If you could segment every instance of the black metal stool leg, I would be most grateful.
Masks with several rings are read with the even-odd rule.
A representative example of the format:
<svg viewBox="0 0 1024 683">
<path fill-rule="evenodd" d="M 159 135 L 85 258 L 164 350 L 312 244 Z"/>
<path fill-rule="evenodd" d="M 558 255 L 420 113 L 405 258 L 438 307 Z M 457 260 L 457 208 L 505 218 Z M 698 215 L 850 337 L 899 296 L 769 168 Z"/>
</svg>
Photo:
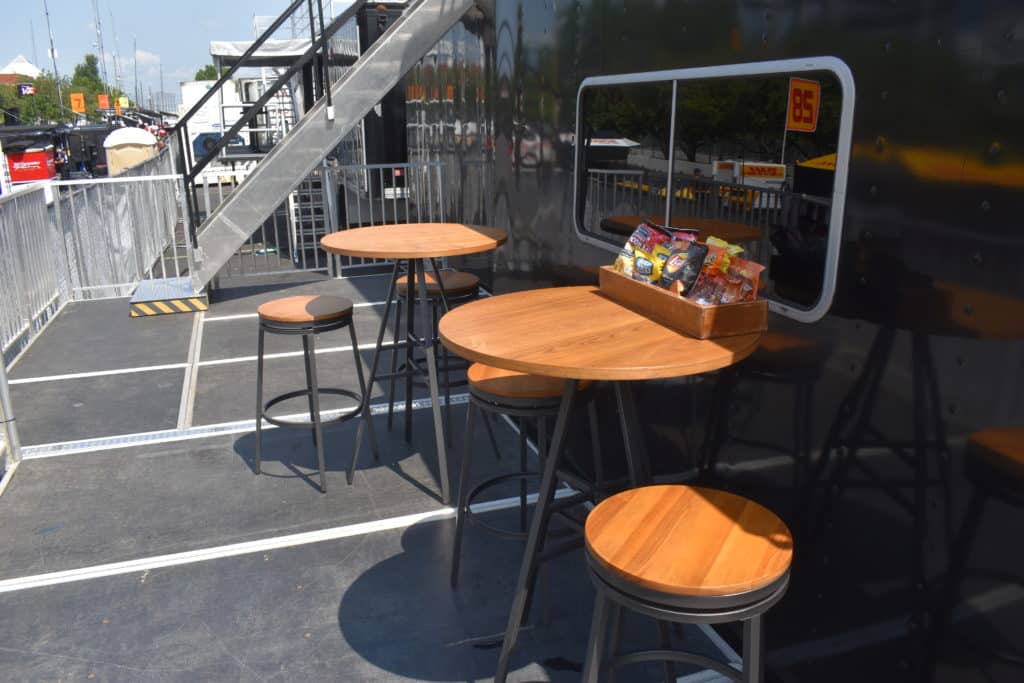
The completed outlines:
<svg viewBox="0 0 1024 683">
<path fill-rule="evenodd" d="M 311 390 L 308 399 L 308 403 L 311 425 L 315 424 L 316 419 L 314 399 L 314 395 L 312 391 L 313 383 L 310 359 L 311 355 L 309 341 L 312 334 L 303 334 L 302 337 L 304 361 L 307 388 Z M 314 445 L 318 444 L 318 436 L 317 431 L 314 426 L 311 430 Z"/>
<path fill-rule="evenodd" d="M 402 315 L 402 301 L 400 295 L 396 301 L 396 311 L 393 344 L 391 355 L 390 377 L 389 381 L 388 400 L 387 430 L 390 432 L 393 425 L 393 418 L 397 367 L 397 363 Z M 406 371 L 410 370 L 407 366 Z"/>
<path fill-rule="evenodd" d="M 595 483 L 594 481 L 595 490 L 599 492 L 603 490 L 604 483 L 603 460 L 600 443 L 600 435 L 596 401 L 592 398 L 588 404 L 588 416 L 592 450 Z"/>
<path fill-rule="evenodd" d="M 495 454 L 496 460 L 501 461 L 501 456 L 500 449 L 496 440 L 491 422 L 491 416 L 485 412 L 482 415 L 482 421 L 485 427 L 490 443 Z"/>
<path fill-rule="evenodd" d="M 374 462 L 379 461 L 379 452 L 372 420 L 372 412 L 370 408 L 370 401 L 367 396 L 368 388 L 364 378 L 362 361 L 353 322 L 349 326 L 351 342 L 362 399 L 362 418 L 358 427 L 354 448 L 350 465 L 346 474 L 348 485 L 352 484 L 357 461 L 361 448 L 362 436 L 364 429 L 368 431 Z"/>
<path fill-rule="evenodd" d="M 611 631 L 609 635 L 608 642 L 607 659 L 613 660 L 621 648 L 624 614 L 620 605 L 614 601 L 610 601 L 610 612 L 608 617 Z M 609 667 L 607 678 L 607 683 L 614 683 L 616 676 L 616 668 Z"/>
<path fill-rule="evenodd" d="M 256 474 L 261 474 L 262 446 L 262 427 L 264 406 L 263 405 L 263 383 L 265 332 L 262 323 L 259 328 L 258 341 L 256 389 L 257 406 L 256 425 L 256 443 L 254 468 Z"/>
<path fill-rule="evenodd" d="M 471 448 L 474 414 L 477 408 L 471 400 L 468 404 L 458 488 L 458 501 L 456 511 L 456 526 L 452 554 L 450 583 L 453 588 L 457 586 L 461 552 L 461 547 L 465 524 L 466 507 L 470 490 L 470 468 L 472 456 Z"/>
<path fill-rule="evenodd" d="M 312 399 L 312 408 L 317 459 L 320 477 L 320 489 L 322 493 L 326 493 L 325 457 L 324 453 L 322 433 L 316 365 L 315 354 L 315 336 L 309 334 L 309 349 L 306 357 L 310 368 L 310 383 L 309 388 Z"/>
<path fill-rule="evenodd" d="M 519 423 L 520 457 L 520 472 L 524 474 L 528 471 L 528 446 L 526 430 L 526 421 L 520 418 Z M 527 483 L 524 477 L 520 482 L 520 507 L 519 511 L 520 515 L 520 530 L 525 532 L 527 525 Z"/>
<path fill-rule="evenodd" d="M 764 666 L 763 657 L 763 643 L 764 639 L 762 615 L 756 615 L 743 623 L 743 683 L 762 683 Z"/>
<path fill-rule="evenodd" d="M 659 646 L 664 650 L 672 650 L 672 645 L 669 623 L 660 620 L 656 620 L 658 635 Z M 674 663 L 666 660 L 663 664 L 663 671 L 664 683 L 671 683 L 676 680 L 675 669 Z"/>
<path fill-rule="evenodd" d="M 604 658 L 604 647 L 609 616 L 610 600 L 599 590 L 595 599 L 589 640 L 583 666 L 582 679 L 583 683 L 597 683 L 599 678 Z"/>
</svg>

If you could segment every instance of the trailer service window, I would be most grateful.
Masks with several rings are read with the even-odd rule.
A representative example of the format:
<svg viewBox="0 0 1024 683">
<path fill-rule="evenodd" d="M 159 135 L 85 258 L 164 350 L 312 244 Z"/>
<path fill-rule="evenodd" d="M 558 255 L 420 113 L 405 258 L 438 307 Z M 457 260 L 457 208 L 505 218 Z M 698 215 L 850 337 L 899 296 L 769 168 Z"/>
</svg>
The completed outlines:
<svg viewBox="0 0 1024 683">
<path fill-rule="evenodd" d="M 639 220 L 700 229 L 703 236 L 714 235 L 743 244 L 748 255 L 767 266 L 767 293 L 774 311 L 810 323 L 827 313 L 833 296 L 841 235 L 854 106 L 854 83 L 847 65 L 834 57 L 813 58 L 586 78 L 578 92 L 575 161 L 575 227 L 581 239 L 616 252 Z"/>
</svg>

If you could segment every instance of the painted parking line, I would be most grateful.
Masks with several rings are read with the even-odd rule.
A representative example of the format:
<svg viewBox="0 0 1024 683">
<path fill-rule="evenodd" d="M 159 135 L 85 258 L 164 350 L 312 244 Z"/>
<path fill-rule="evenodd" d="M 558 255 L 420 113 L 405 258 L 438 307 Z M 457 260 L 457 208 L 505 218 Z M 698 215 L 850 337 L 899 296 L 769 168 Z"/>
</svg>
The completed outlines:
<svg viewBox="0 0 1024 683">
<path fill-rule="evenodd" d="M 188 367 L 188 363 L 176 363 L 172 364 L 134 367 L 118 369 L 65 374 L 15 379 L 8 380 L 8 384 L 15 385 L 78 379 L 129 374 L 167 370 L 182 369 Z"/>
<path fill-rule="evenodd" d="M 12 592 L 153 570 L 288 548 L 407 528 L 416 524 L 450 519 L 456 514 L 453 507 L 443 507 L 438 509 L 377 520 L 244 542 L 87 567 L 0 580 L 0 593 Z M 473 504 L 470 509 L 477 514 L 514 508 L 520 504 L 519 496 Z M 561 489 L 555 493 L 557 498 L 575 494 L 571 489 Z M 534 492 L 527 497 L 528 504 L 535 504 L 537 496 Z"/>
<path fill-rule="evenodd" d="M 26 461 L 125 448 L 195 440 L 255 431 L 255 418 L 180 429 L 170 429 L 35 445 L 22 447 L 22 460 Z M 432 405 L 430 398 L 418 398 L 413 400 L 413 411 L 429 409 Z M 371 405 L 371 411 L 374 416 L 385 414 L 388 409 L 388 403 L 376 403 Z M 460 405 L 468 402 L 468 394 L 462 393 L 451 395 L 451 405 Z M 295 420 L 308 419 L 308 412 L 280 416 L 284 420 Z M 321 411 L 325 420 L 341 414 L 346 408 Z M 395 404 L 393 412 L 400 413 L 406 408 L 404 402 Z M 275 425 L 264 423 L 263 430 L 276 429 Z M 439 400 L 444 406 L 444 396 Z"/>
<path fill-rule="evenodd" d="M 259 313 L 244 313 L 218 316 L 212 316 L 205 318 L 204 322 L 207 323 L 257 318 Z M 387 302 L 383 301 L 375 301 L 373 302 L 361 302 L 353 304 L 353 308 L 361 308 L 382 306 Z"/>
</svg>

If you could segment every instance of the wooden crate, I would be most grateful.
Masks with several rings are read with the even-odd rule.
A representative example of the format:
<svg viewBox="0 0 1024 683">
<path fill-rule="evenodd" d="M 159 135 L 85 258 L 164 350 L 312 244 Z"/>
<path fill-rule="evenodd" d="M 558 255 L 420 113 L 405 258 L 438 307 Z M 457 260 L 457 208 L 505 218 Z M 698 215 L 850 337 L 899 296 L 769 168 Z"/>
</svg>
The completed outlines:
<svg viewBox="0 0 1024 683">
<path fill-rule="evenodd" d="M 634 280 L 616 271 L 610 266 L 602 266 L 599 275 L 600 289 L 606 296 L 631 309 L 686 334 L 700 339 L 733 336 L 767 330 L 767 301 L 763 299 L 747 302 L 707 306 L 699 304 L 654 285 Z"/>
</svg>

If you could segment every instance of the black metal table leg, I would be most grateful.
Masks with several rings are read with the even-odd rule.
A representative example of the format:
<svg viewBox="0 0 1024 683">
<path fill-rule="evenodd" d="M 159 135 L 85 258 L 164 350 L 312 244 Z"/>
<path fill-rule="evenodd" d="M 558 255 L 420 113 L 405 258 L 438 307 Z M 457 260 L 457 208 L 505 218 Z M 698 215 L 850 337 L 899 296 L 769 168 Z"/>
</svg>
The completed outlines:
<svg viewBox="0 0 1024 683">
<path fill-rule="evenodd" d="M 364 409 L 369 416 L 369 407 L 374 384 L 376 380 L 379 361 L 390 312 L 393 302 L 399 274 L 400 261 L 396 261 L 393 270 L 385 303 L 385 307 L 378 333 L 371 367 L 364 394 Z M 375 448 L 375 458 L 380 458 Z"/>
<path fill-rule="evenodd" d="M 433 330 L 427 329 L 424 333 L 424 349 L 428 370 L 428 381 L 434 425 L 441 489 L 442 502 L 447 505 L 451 500 L 444 425 L 439 396 L 439 388 L 437 366 L 434 344 Z M 421 290 L 423 313 L 423 325 L 428 327 L 431 320 L 431 302 L 428 291 L 425 265 L 422 259 L 412 261 Z M 409 317 L 412 318 L 412 300 L 410 300 Z M 414 288 L 408 287 L 410 292 Z"/>
<path fill-rule="evenodd" d="M 614 389 L 619 412 L 627 462 L 631 481 L 634 487 L 651 483 L 652 477 L 650 462 L 643 436 L 630 383 L 626 382 L 614 382 Z"/>
<path fill-rule="evenodd" d="M 529 590 L 537 565 L 537 559 L 546 527 L 550 517 L 550 508 L 554 496 L 557 470 L 563 454 L 563 443 L 567 431 L 568 419 L 577 393 L 577 381 L 566 379 L 549 451 L 545 460 L 538 492 L 537 506 L 534 512 L 519 574 L 513 594 L 513 599 L 497 667 L 495 678 L 496 683 L 504 683 L 508 674 L 511 653 L 515 645 L 529 597 Z"/>
<path fill-rule="evenodd" d="M 413 383 L 412 371 L 414 364 L 416 331 L 415 324 L 415 291 L 417 284 L 418 261 L 414 259 L 409 259 L 407 268 L 406 305 L 406 347 L 405 370 L 406 368 L 404 431 L 406 441 L 411 442 L 412 437 Z"/>
</svg>

